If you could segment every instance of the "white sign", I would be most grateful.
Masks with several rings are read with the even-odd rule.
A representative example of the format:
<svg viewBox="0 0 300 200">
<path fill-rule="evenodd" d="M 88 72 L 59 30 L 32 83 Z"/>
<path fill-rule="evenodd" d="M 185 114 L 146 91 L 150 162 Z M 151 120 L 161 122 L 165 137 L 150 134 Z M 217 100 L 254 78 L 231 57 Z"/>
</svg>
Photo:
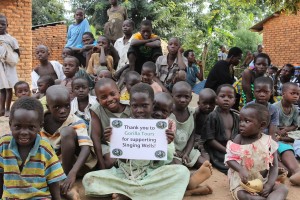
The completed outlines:
<svg viewBox="0 0 300 200">
<path fill-rule="evenodd" d="M 168 126 L 168 120 L 146 119 L 132 119 L 110 118 L 110 124 L 112 128 L 112 134 L 110 140 L 110 154 L 112 158 L 132 159 L 143 160 L 167 160 L 167 149 L 168 143 L 167 141 L 166 130 Z"/>
</svg>

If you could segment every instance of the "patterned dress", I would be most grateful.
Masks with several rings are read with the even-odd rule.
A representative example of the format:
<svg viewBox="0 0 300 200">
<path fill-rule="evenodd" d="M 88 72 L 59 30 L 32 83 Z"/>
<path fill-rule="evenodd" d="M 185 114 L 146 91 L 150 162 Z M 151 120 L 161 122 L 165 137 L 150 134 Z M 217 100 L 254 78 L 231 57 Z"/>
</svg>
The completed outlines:
<svg viewBox="0 0 300 200">
<path fill-rule="evenodd" d="M 261 179 L 264 183 L 267 181 L 268 175 L 264 179 L 260 172 L 265 170 L 269 170 L 269 169 L 273 162 L 273 154 L 277 151 L 278 145 L 269 135 L 262 134 L 262 137 L 258 140 L 251 144 L 243 145 L 237 144 L 231 141 L 228 141 L 227 146 L 227 153 L 225 156 L 225 163 L 228 161 L 235 161 L 237 162 L 248 171 L 249 176 L 248 179 L 250 180 L 257 179 Z M 230 184 L 230 190 L 234 198 L 237 199 L 237 192 L 244 189 L 240 185 L 241 180 L 238 172 L 230 168 L 228 172 L 228 176 Z"/>
</svg>

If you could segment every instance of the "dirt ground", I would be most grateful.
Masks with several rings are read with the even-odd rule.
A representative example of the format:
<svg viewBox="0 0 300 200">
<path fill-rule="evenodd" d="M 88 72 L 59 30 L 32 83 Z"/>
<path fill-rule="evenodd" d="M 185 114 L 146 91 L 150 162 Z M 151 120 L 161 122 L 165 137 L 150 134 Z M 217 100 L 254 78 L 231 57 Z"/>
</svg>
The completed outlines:
<svg viewBox="0 0 300 200">
<path fill-rule="evenodd" d="M 194 200 L 198 199 L 207 200 L 231 200 L 233 199 L 229 191 L 229 186 L 228 181 L 226 176 L 215 169 L 214 168 L 213 173 L 213 174 L 210 179 L 205 182 L 204 185 L 210 185 L 213 190 L 213 194 L 205 196 L 200 196 L 185 197 L 184 200 Z M 299 187 L 291 186 L 291 185 L 287 179 L 286 184 L 289 188 L 289 192 L 287 200 L 300 200 L 300 197 L 298 197 L 299 193 Z M 2 135 L 9 132 L 8 118 L 4 117 L 0 117 L 0 135 Z M 85 197 L 84 192 L 84 190 L 81 184 L 81 180 L 77 180 L 76 184 L 80 189 L 80 195 L 82 199 L 83 200 L 90 200 L 90 198 Z M 190 102 L 190 106 L 194 107 L 197 105 L 197 101 L 198 99 L 197 95 L 193 95 L 193 99 L 191 103 Z M 111 198 L 109 198 L 100 198 L 98 199 L 107 200 Z"/>
</svg>

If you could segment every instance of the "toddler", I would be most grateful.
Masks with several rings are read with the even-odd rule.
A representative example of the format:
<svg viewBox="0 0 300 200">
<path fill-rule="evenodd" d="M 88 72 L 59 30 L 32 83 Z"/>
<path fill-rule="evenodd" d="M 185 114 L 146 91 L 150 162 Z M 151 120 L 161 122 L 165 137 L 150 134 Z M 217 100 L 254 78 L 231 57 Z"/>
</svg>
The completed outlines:
<svg viewBox="0 0 300 200">
<path fill-rule="evenodd" d="M 24 81 L 18 81 L 14 86 L 15 95 L 18 99 L 19 98 L 26 96 L 31 96 L 31 93 L 30 88 L 28 83 Z"/>
<path fill-rule="evenodd" d="M 266 135 L 262 132 L 264 128 L 268 126 L 270 119 L 269 113 L 267 107 L 259 104 L 248 104 L 240 111 L 240 124 L 239 126 L 240 134 L 236 136 L 233 140 L 227 143 L 227 153 L 225 158 L 225 162 L 230 168 L 228 172 L 231 193 L 234 199 L 242 199 L 240 200 L 249 199 L 253 200 L 264 199 L 270 199 L 283 200 L 287 197 L 288 191 L 287 187 L 284 185 L 279 183 L 275 183 L 278 173 L 278 160 L 276 151 L 278 147 L 277 143 L 272 138 L 270 135 Z M 254 179 L 258 179 L 262 181 L 263 185 L 263 190 L 258 193 L 248 193 L 240 184 L 247 184 Z M 250 183 L 249 187 L 251 187 Z"/>
<path fill-rule="evenodd" d="M 129 104 L 130 95 L 129 95 L 131 87 L 135 85 L 136 84 L 141 82 L 141 78 L 140 74 L 134 71 L 128 71 L 125 75 L 124 79 L 124 83 L 125 87 L 121 90 L 121 93 L 120 100 L 122 100 L 122 102 Z"/>
<path fill-rule="evenodd" d="M 156 66 L 154 62 L 148 61 L 143 64 L 141 74 L 143 84 L 144 83 L 146 83 L 150 85 L 154 91 L 154 93 L 162 92 L 162 89 L 160 85 L 152 79 L 156 76 Z"/>
</svg>

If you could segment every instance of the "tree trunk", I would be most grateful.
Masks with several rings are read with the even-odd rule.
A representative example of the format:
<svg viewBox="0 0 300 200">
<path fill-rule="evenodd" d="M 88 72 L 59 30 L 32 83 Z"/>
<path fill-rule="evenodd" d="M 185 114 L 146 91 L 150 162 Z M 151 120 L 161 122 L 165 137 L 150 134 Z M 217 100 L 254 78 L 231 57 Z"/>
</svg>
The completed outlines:
<svg viewBox="0 0 300 200">
<path fill-rule="evenodd" d="M 208 52 L 208 44 L 209 43 L 205 42 L 202 54 L 202 59 L 203 73 L 203 79 L 205 79 L 205 76 L 204 72 L 206 67 L 206 63 Z"/>
</svg>

